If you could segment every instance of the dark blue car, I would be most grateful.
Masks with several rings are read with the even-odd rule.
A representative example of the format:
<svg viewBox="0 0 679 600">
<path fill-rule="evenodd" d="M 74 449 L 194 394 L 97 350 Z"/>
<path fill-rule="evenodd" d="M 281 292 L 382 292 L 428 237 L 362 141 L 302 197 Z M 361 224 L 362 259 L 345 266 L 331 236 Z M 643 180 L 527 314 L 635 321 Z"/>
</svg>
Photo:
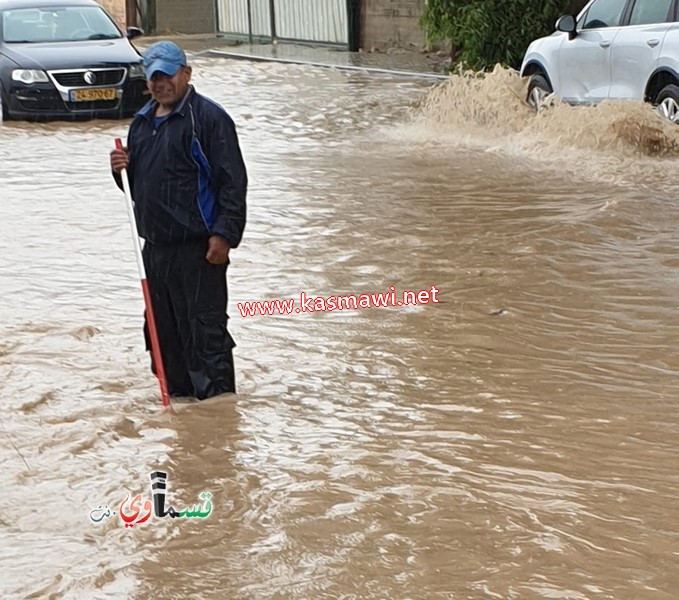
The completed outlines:
<svg viewBox="0 0 679 600">
<path fill-rule="evenodd" d="M 92 0 L 0 0 L 0 99 L 3 119 L 59 119 L 120 118 L 133 115 L 149 99 L 139 53 L 129 41 L 143 32 L 131 27 L 125 35 L 101 6 Z"/>
</svg>

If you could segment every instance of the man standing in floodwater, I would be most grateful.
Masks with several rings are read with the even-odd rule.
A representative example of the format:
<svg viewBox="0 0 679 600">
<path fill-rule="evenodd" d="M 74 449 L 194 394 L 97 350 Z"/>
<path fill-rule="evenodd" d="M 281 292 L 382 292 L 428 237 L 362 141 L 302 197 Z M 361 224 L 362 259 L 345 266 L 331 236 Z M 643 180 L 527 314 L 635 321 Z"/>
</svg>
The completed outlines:
<svg viewBox="0 0 679 600">
<path fill-rule="evenodd" d="M 149 47 L 143 55 L 143 65 L 152 99 L 134 118 L 129 129 L 127 148 L 113 150 L 109 158 L 116 184 L 122 189 L 121 170 L 128 170 L 139 235 L 145 240 L 143 255 L 169 391 L 172 396 L 193 396 L 199 399 L 236 391 L 232 349 L 235 344 L 227 329 L 227 272 L 230 250 L 239 246 L 246 222 L 247 175 L 234 123 L 224 109 L 196 91 L 190 83 L 192 71 L 182 49 L 172 42 L 160 41 Z M 147 323 L 145 329 L 147 351 L 151 348 Z"/>
</svg>

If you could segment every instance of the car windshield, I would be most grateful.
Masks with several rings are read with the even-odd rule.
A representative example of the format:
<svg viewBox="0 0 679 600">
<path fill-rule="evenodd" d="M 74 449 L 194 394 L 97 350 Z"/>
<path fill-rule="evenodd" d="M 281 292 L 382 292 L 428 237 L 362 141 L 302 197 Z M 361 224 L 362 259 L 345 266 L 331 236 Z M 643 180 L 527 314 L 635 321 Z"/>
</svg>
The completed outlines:
<svg viewBox="0 0 679 600">
<path fill-rule="evenodd" d="M 53 7 L 45 8 L 25 8 L 10 10 L 5 10 L 2 14 L 2 40 L 7 43 L 38 43 L 95 40 L 121 38 L 121 32 L 101 7 L 94 6 L 69 6 L 58 8 Z"/>
</svg>

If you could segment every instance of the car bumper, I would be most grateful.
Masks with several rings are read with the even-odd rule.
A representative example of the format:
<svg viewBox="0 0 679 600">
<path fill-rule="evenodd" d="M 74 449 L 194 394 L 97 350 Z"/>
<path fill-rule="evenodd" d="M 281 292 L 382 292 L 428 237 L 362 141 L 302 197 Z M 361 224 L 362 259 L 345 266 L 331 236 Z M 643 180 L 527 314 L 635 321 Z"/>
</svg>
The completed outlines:
<svg viewBox="0 0 679 600">
<path fill-rule="evenodd" d="M 115 86 L 115 99 L 108 100 L 70 101 L 72 98 L 63 94 L 51 83 L 45 83 L 26 85 L 17 83 L 9 86 L 9 90 L 3 99 L 5 117 L 34 120 L 66 119 L 70 120 L 100 118 L 119 118 L 133 115 L 150 99 L 145 80 L 141 78 L 127 79 L 121 86 Z"/>
</svg>

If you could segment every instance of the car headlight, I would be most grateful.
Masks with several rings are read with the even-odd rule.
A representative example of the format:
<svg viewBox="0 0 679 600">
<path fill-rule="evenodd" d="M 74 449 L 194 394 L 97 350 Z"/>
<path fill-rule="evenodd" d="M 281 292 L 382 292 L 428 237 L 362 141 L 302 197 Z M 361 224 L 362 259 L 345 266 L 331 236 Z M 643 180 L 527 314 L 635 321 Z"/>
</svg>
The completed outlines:
<svg viewBox="0 0 679 600">
<path fill-rule="evenodd" d="M 49 82 L 49 80 L 45 72 L 41 70 L 33 70 L 19 69 L 12 71 L 12 79 L 26 84 L 41 83 Z"/>
<path fill-rule="evenodd" d="M 129 75 L 131 78 L 136 77 L 145 77 L 142 63 L 137 63 L 139 64 L 134 64 L 130 66 L 129 71 Z"/>
</svg>

